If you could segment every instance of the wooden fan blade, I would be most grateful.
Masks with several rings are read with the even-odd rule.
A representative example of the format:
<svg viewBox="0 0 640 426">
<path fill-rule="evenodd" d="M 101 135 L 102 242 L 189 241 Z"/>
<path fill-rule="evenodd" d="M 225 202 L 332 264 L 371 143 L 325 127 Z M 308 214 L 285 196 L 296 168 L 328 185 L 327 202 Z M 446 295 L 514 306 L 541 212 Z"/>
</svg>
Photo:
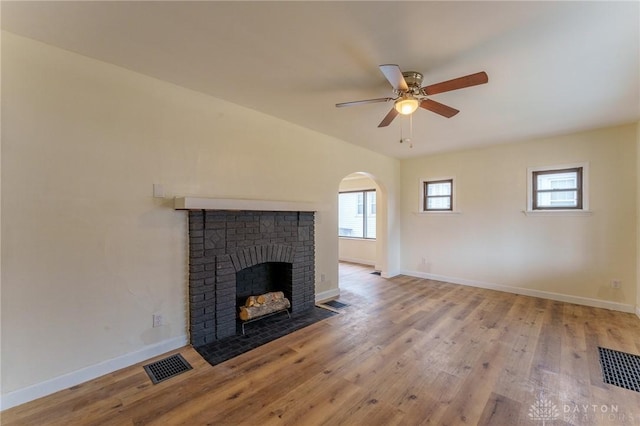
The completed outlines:
<svg viewBox="0 0 640 426">
<path fill-rule="evenodd" d="M 379 128 L 388 126 L 399 113 L 395 108 L 392 108 L 389 112 L 384 118 L 378 126 Z"/>
<path fill-rule="evenodd" d="M 393 100 L 393 98 L 386 97 L 388 98 L 380 98 L 364 100 L 348 102 L 341 103 L 337 103 L 335 107 L 340 107 L 353 106 L 357 105 L 373 103 L 386 102 Z"/>
<path fill-rule="evenodd" d="M 385 64 L 379 66 L 381 71 L 392 86 L 395 90 L 402 91 L 408 91 L 408 86 L 406 82 L 398 65 L 392 64 Z"/>
<path fill-rule="evenodd" d="M 420 102 L 420 107 L 443 116 L 447 118 L 451 118 L 460 111 L 453 108 L 430 99 L 425 99 Z"/>
<path fill-rule="evenodd" d="M 427 95 L 431 95 L 459 89 L 473 86 L 488 83 L 488 75 L 484 72 L 477 73 L 435 84 L 423 87 L 423 92 Z"/>
</svg>

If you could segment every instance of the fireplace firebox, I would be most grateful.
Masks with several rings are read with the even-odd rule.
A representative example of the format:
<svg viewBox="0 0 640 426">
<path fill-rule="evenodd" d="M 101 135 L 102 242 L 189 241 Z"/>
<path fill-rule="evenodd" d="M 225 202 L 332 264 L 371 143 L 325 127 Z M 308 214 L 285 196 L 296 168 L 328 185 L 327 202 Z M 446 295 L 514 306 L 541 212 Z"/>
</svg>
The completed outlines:
<svg viewBox="0 0 640 426">
<path fill-rule="evenodd" d="M 291 300 L 292 287 L 292 263 L 278 262 L 264 262 L 241 270 L 236 273 L 236 307 L 244 306 L 249 296 L 254 296 L 263 294 L 269 292 L 282 291 L 287 299 Z"/>
</svg>

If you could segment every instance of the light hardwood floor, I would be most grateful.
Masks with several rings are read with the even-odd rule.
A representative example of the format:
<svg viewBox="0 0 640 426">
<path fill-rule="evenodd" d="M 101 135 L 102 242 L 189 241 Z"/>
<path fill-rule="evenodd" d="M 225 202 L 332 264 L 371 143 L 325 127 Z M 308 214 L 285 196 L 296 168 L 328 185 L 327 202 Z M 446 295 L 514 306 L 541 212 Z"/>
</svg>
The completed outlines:
<svg viewBox="0 0 640 426">
<path fill-rule="evenodd" d="M 280 425 L 394 425 L 543 425 L 613 425 L 640 424 L 640 393 L 602 383 L 597 346 L 640 354 L 640 320 L 635 315 L 403 276 L 388 280 L 372 274 L 369 267 L 344 263 L 340 270 L 341 301 L 351 304 L 337 315 L 212 368 L 190 347 L 178 349 L 195 369 L 153 386 L 140 364 L 2 412 L 1 425 Z M 544 403 L 549 411 L 538 413 L 538 419 L 530 417 Z"/>
</svg>

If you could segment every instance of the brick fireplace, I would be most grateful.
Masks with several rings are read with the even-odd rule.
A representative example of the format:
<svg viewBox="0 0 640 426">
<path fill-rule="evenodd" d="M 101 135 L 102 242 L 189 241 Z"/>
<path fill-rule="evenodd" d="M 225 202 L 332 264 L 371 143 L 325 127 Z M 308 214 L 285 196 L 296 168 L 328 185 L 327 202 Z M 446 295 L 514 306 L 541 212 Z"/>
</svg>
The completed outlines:
<svg viewBox="0 0 640 426">
<path fill-rule="evenodd" d="M 190 340 L 192 345 L 199 346 L 236 334 L 238 310 L 238 304 L 251 293 L 257 294 L 268 291 L 281 290 L 290 301 L 293 313 L 313 308 L 315 303 L 315 269 L 314 212 L 265 211 L 189 210 L 189 286 Z"/>
</svg>

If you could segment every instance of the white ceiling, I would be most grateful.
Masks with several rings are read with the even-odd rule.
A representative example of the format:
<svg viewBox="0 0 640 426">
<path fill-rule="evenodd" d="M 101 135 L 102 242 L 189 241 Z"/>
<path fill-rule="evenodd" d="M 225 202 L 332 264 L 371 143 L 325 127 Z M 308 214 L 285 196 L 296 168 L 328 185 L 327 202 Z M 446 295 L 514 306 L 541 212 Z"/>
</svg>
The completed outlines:
<svg viewBox="0 0 640 426">
<path fill-rule="evenodd" d="M 151 2 L 20 2 L 1 1 L 3 29 L 233 102 L 393 157 L 402 158 L 493 143 L 511 142 L 640 120 L 640 6 L 639 2 L 362 2 Z M 373 98 L 393 96 L 392 89 L 379 70 L 378 64 L 397 63 L 403 71 L 423 72 L 425 85 L 481 71 L 490 75 L 488 84 L 435 95 L 431 98 L 462 111 L 450 120 L 420 108 L 413 116 L 412 148 L 398 141 L 409 132 L 409 118 L 398 117 L 388 128 L 376 128 L 392 105 L 384 102 L 337 109 L 334 103 Z"/>
</svg>

